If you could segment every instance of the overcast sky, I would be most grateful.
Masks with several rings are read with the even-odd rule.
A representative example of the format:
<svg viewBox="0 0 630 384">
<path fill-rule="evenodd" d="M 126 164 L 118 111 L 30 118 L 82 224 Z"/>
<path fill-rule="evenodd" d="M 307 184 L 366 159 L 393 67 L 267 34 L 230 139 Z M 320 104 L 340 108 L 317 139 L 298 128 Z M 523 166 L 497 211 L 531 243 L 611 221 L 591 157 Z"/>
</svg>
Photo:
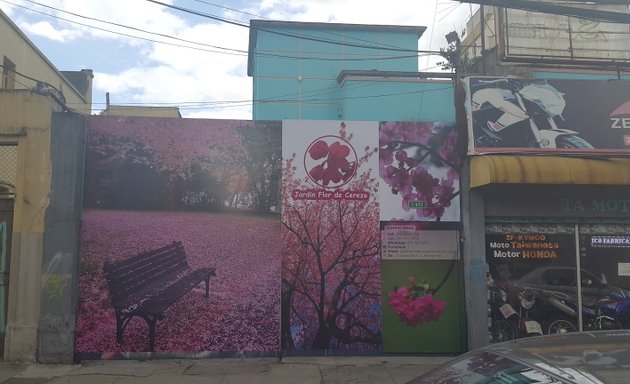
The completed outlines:
<svg viewBox="0 0 630 384">
<path fill-rule="evenodd" d="M 105 109 L 105 94 L 109 91 L 112 104 L 178 105 L 184 118 L 251 119 L 252 80 L 247 74 L 248 28 L 180 11 L 144 0 L 0 0 L 0 7 L 60 70 L 92 69 L 95 74 L 93 92 L 93 114 Z M 251 18 L 289 21 L 426 26 L 427 30 L 419 41 L 419 50 L 436 50 L 447 45 L 444 35 L 453 30 L 461 32 L 476 6 L 445 0 L 399 0 L 379 1 L 357 0 L 159 0 L 164 3 L 248 25 Z M 420 58 L 420 70 L 433 70 L 437 59 Z"/>
</svg>

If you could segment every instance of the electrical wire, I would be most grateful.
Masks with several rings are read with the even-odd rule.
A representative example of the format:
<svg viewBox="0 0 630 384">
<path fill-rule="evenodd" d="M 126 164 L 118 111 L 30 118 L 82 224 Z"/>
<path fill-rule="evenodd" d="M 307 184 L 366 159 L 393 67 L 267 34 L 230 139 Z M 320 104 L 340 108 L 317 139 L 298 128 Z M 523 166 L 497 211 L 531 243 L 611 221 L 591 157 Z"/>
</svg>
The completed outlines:
<svg viewBox="0 0 630 384">
<path fill-rule="evenodd" d="M 270 99 L 248 100 L 221 101 L 209 102 L 203 105 L 184 105 L 179 108 L 186 109 L 205 109 L 228 108 L 232 108 L 248 106 L 255 104 L 284 103 L 332 103 L 345 100 L 353 100 L 377 98 L 399 96 L 413 94 L 423 94 L 453 89 L 452 84 L 447 87 L 437 88 L 433 89 L 391 93 L 386 93 L 380 94 L 338 98 L 314 99 Z M 148 106 L 155 105 L 167 105 L 167 103 L 139 103 L 124 103 L 120 105 L 144 105 Z M 169 106 L 178 107 L 179 103 L 168 104 Z M 106 103 L 95 103 L 93 104 L 102 105 Z"/>
<path fill-rule="evenodd" d="M 626 13 L 574 7 L 570 6 L 556 5 L 539 1 L 525 0 L 458 0 L 461 2 L 470 3 L 474 3 L 511 9 L 517 9 L 534 12 L 546 13 L 596 21 L 613 23 L 630 24 L 630 14 Z M 607 4 L 604 1 L 600 1 L 599 4 Z M 615 4 L 621 4 L 616 1 Z"/>
<path fill-rule="evenodd" d="M 87 16 L 77 14 L 46 5 L 30 0 L 23 0 L 34 4 L 40 6 L 52 9 L 58 12 L 66 13 L 74 16 L 133 30 L 197 45 L 206 46 L 227 51 L 225 52 L 206 49 L 145 38 L 138 36 L 126 34 L 82 23 L 50 14 L 13 3 L 7 0 L 0 0 L 4 2 L 26 10 L 44 15 L 70 23 L 75 24 L 94 29 L 131 38 L 135 38 L 151 42 L 184 48 L 195 49 L 201 51 L 239 56 L 248 56 L 248 51 L 222 47 L 188 40 L 157 32 L 153 32 L 130 26 Z M 419 55 L 377 56 L 371 57 L 361 57 L 355 58 L 351 57 L 337 58 L 332 58 L 282 55 L 264 52 L 258 52 L 254 55 L 261 57 L 267 57 L 297 60 L 330 61 L 361 61 L 384 60 L 393 60 L 418 57 Z"/>
<path fill-rule="evenodd" d="M 253 16 L 259 18 L 259 19 L 270 20 L 269 18 L 259 15 L 227 7 L 214 3 L 202 0 L 193 0 L 200 3 L 201 3 L 235 12 L 244 14 L 249 16 Z M 380 44 L 373 41 L 361 38 L 354 36 L 350 36 L 332 32 L 328 31 L 321 31 L 321 33 L 341 37 L 352 40 L 365 42 L 373 44 Z M 380 43 L 384 46 L 401 48 L 395 45 Z M 303 34 L 301 35 L 305 36 L 314 37 L 311 35 Z M 456 3 L 455 5 L 460 5 Z"/>
<path fill-rule="evenodd" d="M 53 15 L 40 11 L 36 10 L 17 4 L 11 2 L 6 0 L 0 0 L 1 1 L 12 5 L 18 7 L 25 9 L 29 11 L 41 14 L 57 19 L 71 23 L 98 30 L 119 35 L 136 39 L 143 40 L 156 43 L 185 48 L 214 53 L 219 53 L 231 55 L 242 56 L 247 56 L 247 53 L 236 53 L 219 51 L 206 49 L 199 47 L 186 46 L 152 39 L 128 34 L 120 32 L 117 32 L 103 28 L 86 24 L 76 21 Z"/>
<path fill-rule="evenodd" d="M 250 29 L 251 28 L 273 34 L 289 37 L 335 45 L 377 50 L 403 52 L 409 52 L 431 54 L 441 55 L 439 51 L 419 50 L 397 48 L 382 46 L 369 45 L 348 43 L 308 36 L 291 34 L 259 27 L 251 27 L 248 25 L 229 20 L 213 15 L 165 3 L 155 0 L 144 0 L 146 1 L 183 12 L 214 20 L 223 22 L 237 26 Z"/>
<path fill-rule="evenodd" d="M 82 15 L 72 12 L 64 10 L 44 4 L 37 2 L 33 0 L 22 0 L 39 6 L 51 9 L 55 11 L 71 15 L 77 17 L 85 19 L 99 22 L 120 27 L 149 34 L 163 37 L 191 44 L 199 45 L 208 47 L 218 49 L 248 54 L 246 50 L 241 50 L 229 48 L 203 43 L 192 41 L 161 33 L 148 31 L 143 29 L 127 25 L 109 21 L 104 20 L 97 18 Z M 52 15 L 48 16 L 56 17 Z"/>
<path fill-rule="evenodd" d="M 62 92 L 52 85 L 46 82 L 21 73 L 11 68 L 8 68 L 0 64 L 0 68 L 5 69 L 14 73 L 19 76 L 32 81 L 43 84 L 53 89 L 57 92 L 61 94 L 62 94 Z M 30 86 L 15 80 L 15 81 L 29 89 L 31 88 Z"/>
<path fill-rule="evenodd" d="M 393 96 L 407 94 L 422 93 L 440 90 L 426 90 L 365 96 L 360 96 L 351 98 L 315 99 L 304 99 L 302 98 L 298 100 L 274 98 L 254 101 L 248 100 L 218 102 L 214 102 L 217 106 L 224 107 L 236 107 L 248 105 L 274 102 L 331 102 L 349 99 L 371 98 Z M 148 31 L 137 28 L 80 15 L 70 12 L 65 11 L 30 0 L 24 0 L 34 4 L 49 8 L 57 11 L 71 14 L 77 17 L 81 17 L 95 21 L 112 24 L 120 27 L 127 28 L 141 32 L 179 40 L 187 43 L 214 47 L 219 49 L 232 50 L 228 48 L 218 47 L 177 38 L 172 36 Z M 168 43 L 120 33 L 66 19 L 29 8 L 3 0 L 0 0 L 21 8 L 72 23 L 129 37 L 170 45 L 177 45 Z M 311 40 L 338 45 L 347 45 L 370 49 L 381 49 L 399 51 L 405 51 L 430 54 L 434 54 L 434 51 L 424 51 L 352 44 L 345 43 L 317 38 L 310 38 L 306 40 Z M 192 106 L 181 105 L 182 108 L 207 108 L 209 105 L 205 103 Z M 415 57 L 418 55 L 409 55 L 405 56 L 400 56 L 381 58 L 376 59 L 384 59 L 408 57 Z M 298 38 L 304 38 L 304 36 L 285 34 L 280 34 Z M 157 1 L 147 0 L 147 1 L 163 5 L 168 7 L 168 5 Z M 20 75 L 35 81 L 39 81 L 22 74 L 21 74 Z M 271 55 L 287 58 L 290 56 L 279 55 Z M 236 23 L 240 26 L 249 28 L 249 26 Z M 196 49 L 195 47 L 183 46 L 180 47 Z M 352 58 L 342 58 L 346 61 L 353 60 Z M 203 17 L 210 17 L 211 15 L 202 14 Z M 226 19 L 218 18 L 221 21 L 226 22 Z M 333 87 L 334 93 L 338 88 Z M 156 103 L 147 103 L 144 105 L 154 104 Z M 170 104 L 172 105 L 183 104 L 181 103 Z M 261 31 L 266 29 L 257 28 Z M 191 12 L 196 14 L 196 10 Z M 233 105 L 224 105 L 229 103 Z M 227 22 L 235 23 L 228 20 Z M 216 52 L 219 53 L 227 53 L 225 52 Z M 312 58 L 315 59 L 323 59 L 321 58 Z M 191 10 L 184 10 L 187 12 Z"/>
</svg>

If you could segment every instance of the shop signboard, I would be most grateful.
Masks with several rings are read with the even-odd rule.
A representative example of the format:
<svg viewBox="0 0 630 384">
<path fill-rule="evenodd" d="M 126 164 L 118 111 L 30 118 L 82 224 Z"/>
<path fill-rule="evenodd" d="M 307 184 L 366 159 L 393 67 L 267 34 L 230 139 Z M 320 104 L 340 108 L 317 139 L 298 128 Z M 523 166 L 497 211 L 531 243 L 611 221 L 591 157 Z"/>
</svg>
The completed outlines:
<svg viewBox="0 0 630 384">
<path fill-rule="evenodd" d="M 510 77 L 469 77 L 464 80 L 466 92 L 466 107 L 469 137 L 468 154 L 532 152 L 538 153 L 605 154 L 630 154 L 630 80 L 579 80 L 557 79 L 530 79 Z"/>
</svg>

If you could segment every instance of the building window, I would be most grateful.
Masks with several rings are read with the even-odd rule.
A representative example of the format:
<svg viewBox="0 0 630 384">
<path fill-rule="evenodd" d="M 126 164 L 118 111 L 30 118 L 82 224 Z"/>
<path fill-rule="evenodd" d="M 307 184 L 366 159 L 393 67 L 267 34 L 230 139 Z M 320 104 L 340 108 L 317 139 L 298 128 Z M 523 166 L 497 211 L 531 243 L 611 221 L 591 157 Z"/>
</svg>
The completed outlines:
<svg viewBox="0 0 630 384">
<path fill-rule="evenodd" d="M 0 144 L 0 199 L 10 197 L 15 193 L 15 188 L 17 172 L 17 145 Z"/>
<path fill-rule="evenodd" d="M 15 81 L 16 67 L 14 63 L 5 56 L 3 60 L 2 69 L 2 89 L 15 89 Z"/>
</svg>

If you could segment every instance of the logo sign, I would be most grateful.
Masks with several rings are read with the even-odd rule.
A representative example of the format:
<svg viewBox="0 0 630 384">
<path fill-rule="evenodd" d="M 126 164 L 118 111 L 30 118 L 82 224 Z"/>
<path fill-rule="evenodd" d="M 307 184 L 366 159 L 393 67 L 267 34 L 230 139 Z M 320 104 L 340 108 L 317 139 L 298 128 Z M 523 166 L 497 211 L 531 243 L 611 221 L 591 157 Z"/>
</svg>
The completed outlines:
<svg viewBox="0 0 630 384">
<path fill-rule="evenodd" d="M 304 156 L 304 167 L 310 179 L 317 185 L 324 188 L 338 188 L 346 184 L 354 177 L 358 162 L 356 151 L 348 141 L 338 136 L 328 135 L 316 139 L 309 145 Z"/>
<path fill-rule="evenodd" d="M 630 100 L 616 108 L 610 115 L 611 124 L 611 128 L 616 129 L 630 129 Z"/>
</svg>

